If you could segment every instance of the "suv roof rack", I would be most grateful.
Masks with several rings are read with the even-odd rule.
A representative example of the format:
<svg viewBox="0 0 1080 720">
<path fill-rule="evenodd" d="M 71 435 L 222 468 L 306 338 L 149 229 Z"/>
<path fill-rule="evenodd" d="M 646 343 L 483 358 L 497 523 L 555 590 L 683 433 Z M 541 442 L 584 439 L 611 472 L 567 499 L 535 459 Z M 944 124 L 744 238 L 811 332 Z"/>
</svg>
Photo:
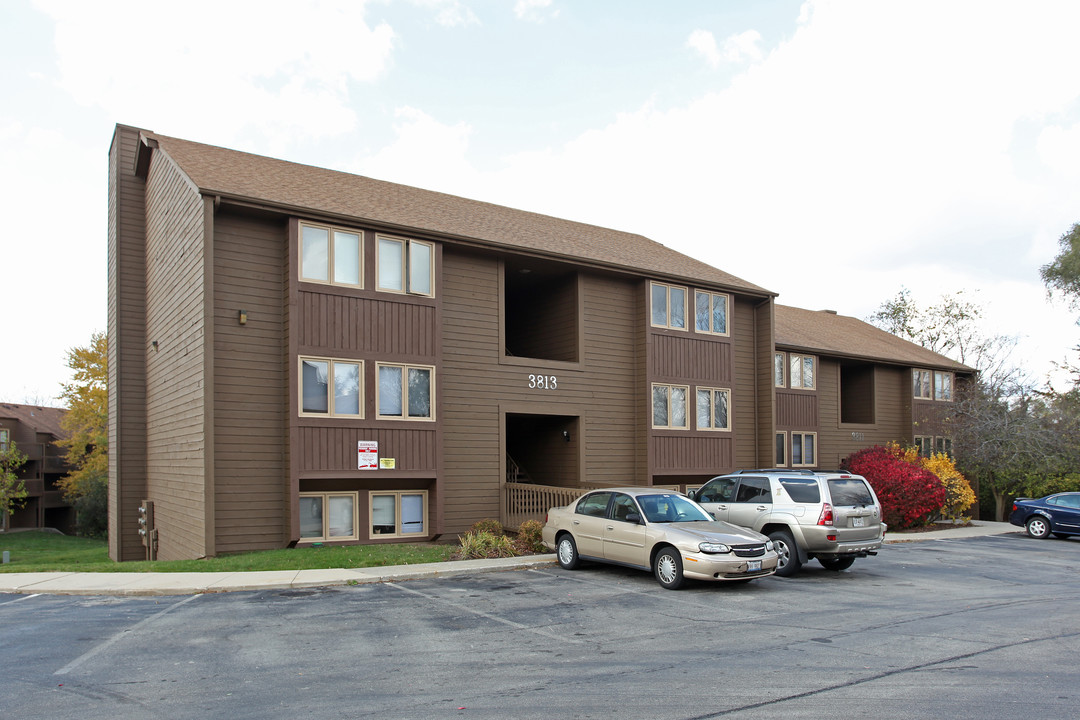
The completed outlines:
<svg viewBox="0 0 1080 720">
<path fill-rule="evenodd" d="M 738 470 L 728 474 L 733 475 L 738 475 L 756 473 L 785 473 L 807 475 L 815 475 L 818 471 L 802 468 L 763 468 L 759 469 L 754 469 Z"/>
</svg>

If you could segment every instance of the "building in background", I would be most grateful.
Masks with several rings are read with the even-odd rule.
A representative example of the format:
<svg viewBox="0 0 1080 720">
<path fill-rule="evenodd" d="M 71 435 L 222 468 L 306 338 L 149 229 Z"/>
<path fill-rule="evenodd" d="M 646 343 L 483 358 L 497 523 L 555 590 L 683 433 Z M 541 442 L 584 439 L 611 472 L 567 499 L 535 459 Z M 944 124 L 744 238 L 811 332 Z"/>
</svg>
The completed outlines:
<svg viewBox="0 0 1080 720">
<path fill-rule="evenodd" d="M 65 533 L 73 532 L 75 527 L 75 510 L 62 496 L 57 483 L 70 469 L 65 460 L 65 451 L 54 443 L 66 436 L 61 427 L 61 421 L 67 410 L 20 404 L 0 403 L 0 450 L 5 450 L 12 441 L 19 451 L 27 456 L 27 461 L 16 474 L 23 481 L 28 494 L 22 507 L 11 513 L 8 524 L 11 529 L 32 529 L 53 528 Z"/>
</svg>

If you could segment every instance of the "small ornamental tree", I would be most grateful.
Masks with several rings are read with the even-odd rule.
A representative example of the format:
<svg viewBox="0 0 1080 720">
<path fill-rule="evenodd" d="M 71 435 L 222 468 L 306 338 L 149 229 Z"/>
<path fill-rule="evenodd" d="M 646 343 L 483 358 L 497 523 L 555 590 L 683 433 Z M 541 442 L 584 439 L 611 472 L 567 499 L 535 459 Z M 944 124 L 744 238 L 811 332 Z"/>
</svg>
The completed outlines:
<svg viewBox="0 0 1080 720">
<path fill-rule="evenodd" d="M 848 460 L 846 469 L 863 476 L 869 481 L 882 505 L 883 520 L 894 529 L 912 528 L 925 523 L 942 508 L 946 501 L 947 492 L 941 480 L 931 472 L 900 458 L 887 447 L 876 446 L 855 452 Z"/>
<path fill-rule="evenodd" d="M 940 511 L 940 516 L 945 519 L 954 520 L 962 517 L 975 501 L 975 495 L 968 481 L 956 467 L 954 460 L 944 453 L 933 453 L 928 457 L 921 457 L 915 447 L 904 448 L 895 443 L 889 443 L 888 448 L 904 461 L 917 465 L 935 474 L 944 485 L 947 493 L 945 502 Z"/>
</svg>

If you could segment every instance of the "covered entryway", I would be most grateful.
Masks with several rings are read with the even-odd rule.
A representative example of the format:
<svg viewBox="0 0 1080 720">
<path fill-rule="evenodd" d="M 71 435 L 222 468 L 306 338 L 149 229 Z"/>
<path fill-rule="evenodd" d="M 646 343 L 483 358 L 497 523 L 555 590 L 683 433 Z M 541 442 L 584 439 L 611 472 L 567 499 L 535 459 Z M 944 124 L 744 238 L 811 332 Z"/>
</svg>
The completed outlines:
<svg viewBox="0 0 1080 720">
<path fill-rule="evenodd" d="M 505 435 L 504 440 L 506 471 L 503 496 L 503 525 L 516 528 L 522 521 L 529 519 L 543 520 L 548 507 L 566 504 L 583 492 L 580 475 L 581 457 L 580 418 L 576 416 L 512 413 L 506 413 L 505 418 Z"/>
</svg>

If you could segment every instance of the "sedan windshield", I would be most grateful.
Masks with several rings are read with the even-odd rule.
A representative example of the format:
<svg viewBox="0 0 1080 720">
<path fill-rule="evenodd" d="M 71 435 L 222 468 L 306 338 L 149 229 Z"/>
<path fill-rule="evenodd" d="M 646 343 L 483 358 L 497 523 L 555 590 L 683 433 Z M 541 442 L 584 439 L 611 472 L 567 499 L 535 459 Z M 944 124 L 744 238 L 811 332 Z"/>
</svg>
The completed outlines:
<svg viewBox="0 0 1080 720">
<path fill-rule="evenodd" d="M 687 522 L 700 521 L 712 521 L 712 517 L 695 503 L 686 498 L 679 495 L 667 494 L 637 496 L 637 500 L 648 522 L 653 523 Z"/>
</svg>

